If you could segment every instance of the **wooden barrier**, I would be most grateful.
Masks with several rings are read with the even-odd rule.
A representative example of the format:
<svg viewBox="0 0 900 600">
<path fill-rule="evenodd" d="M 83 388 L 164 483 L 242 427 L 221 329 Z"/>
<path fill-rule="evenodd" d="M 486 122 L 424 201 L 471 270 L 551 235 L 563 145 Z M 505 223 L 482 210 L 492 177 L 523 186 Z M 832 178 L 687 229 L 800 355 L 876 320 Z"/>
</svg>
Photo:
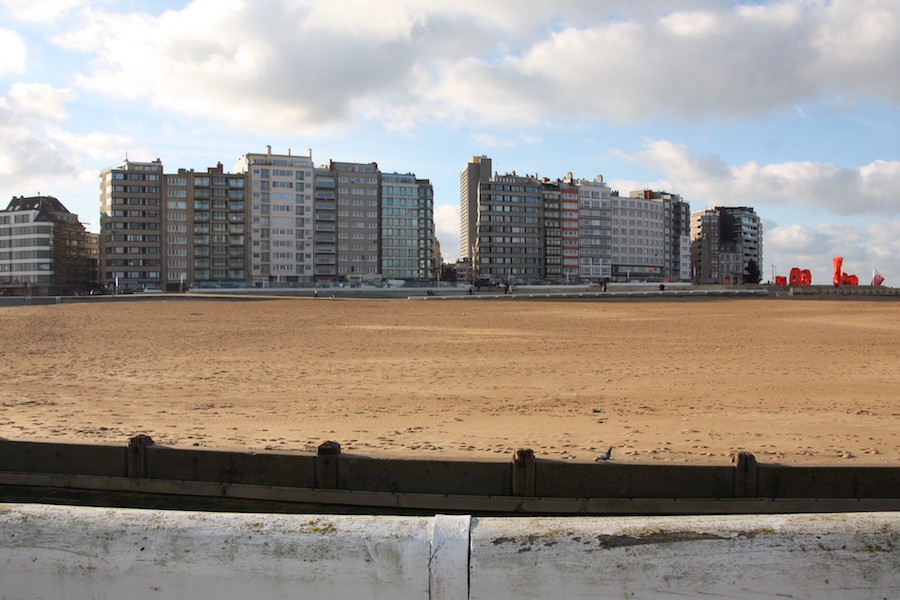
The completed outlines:
<svg viewBox="0 0 900 600">
<path fill-rule="evenodd" d="M 517 450 L 508 462 L 401 459 L 381 459 L 341 453 L 339 442 L 325 442 L 314 457 L 300 453 L 256 452 L 158 446 L 148 436 L 136 436 L 126 448 L 110 445 L 0 440 L 0 500 L 16 500 L 16 489 L 39 488 L 193 497 L 244 499 L 249 501 L 416 511 L 442 510 L 480 514 L 499 513 L 593 514 L 649 512 L 655 514 L 704 511 L 737 512 L 760 509 L 761 502 L 771 506 L 763 511 L 791 509 L 818 512 L 825 510 L 887 510 L 900 509 L 900 467 L 800 467 L 758 464 L 752 454 L 736 454 L 731 465 L 714 466 L 604 463 L 575 463 L 537 459 L 529 449 Z"/>
</svg>

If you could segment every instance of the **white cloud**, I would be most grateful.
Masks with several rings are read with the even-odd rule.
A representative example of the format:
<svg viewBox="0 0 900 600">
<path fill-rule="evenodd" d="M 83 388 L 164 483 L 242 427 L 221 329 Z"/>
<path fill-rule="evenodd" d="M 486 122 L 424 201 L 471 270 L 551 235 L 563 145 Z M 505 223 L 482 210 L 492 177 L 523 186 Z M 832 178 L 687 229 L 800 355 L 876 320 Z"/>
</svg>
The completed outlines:
<svg viewBox="0 0 900 600">
<path fill-rule="evenodd" d="M 58 127 L 47 126 L 45 130 L 47 139 L 68 152 L 81 154 L 90 158 L 110 162 L 122 161 L 129 149 L 139 155 L 151 156 L 150 152 L 136 147 L 134 140 L 126 135 L 93 132 L 82 135 L 77 135 Z M 92 171 L 92 177 L 95 178 L 100 174 Z"/>
<path fill-rule="evenodd" d="M 434 211 L 434 218 L 436 230 L 436 234 L 441 244 L 441 251 L 444 262 L 454 262 L 460 257 L 460 210 L 458 205 L 438 205 Z"/>
<path fill-rule="evenodd" d="M 75 98 L 71 91 L 42 84 L 14 84 L 7 96 L 0 98 L 0 198 L 44 194 L 58 197 L 69 210 L 78 214 L 83 221 L 97 230 L 97 185 L 99 170 L 90 160 L 102 161 L 105 166 L 122 159 L 122 148 L 134 147 L 134 143 L 124 136 L 103 134 L 98 132 L 76 135 L 56 125 L 51 121 L 64 121 L 67 116 L 64 103 Z"/>
<path fill-rule="evenodd" d="M 667 189 L 677 190 L 684 197 L 721 205 L 741 205 L 778 204 L 821 208 L 838 215 L 871 215 L 894 216 L 900 214 L 900 204 L 896 200 L 896 190 L 900 188 L 900 161 L 877 160 L 861 167 L 845 168 L 825 163 L 803 162 L 791 162 L 762 165 L 752 162 L 735 166 L 728 165 L 717 155 L 697 156 L 686 145 L 663 141 L 650 141 L 644 151 L 633 155 L 618 152 L 619 156 L 640 164 L 651 170 L 663 171 Z"/>
<path fill-rule="evenodd" d="M 424 0 L 316 2 L 274 1 L 265 6 L 238 0 L 195 0 L 181 9 L 160 14 L 115 14 L 92 8 L 80 11 L 81 25 L 55 38 L 60 45 L 92 54 L 92 69 L 76 78 L 80 85 L 112 95 L 147 99 L 160 108 L 194 116 L 215 115 L 247 131 L 313 134 L 344 128 L 356 118 L 384 122 L 392 129 L 407 129 L 419 123 L 539 123 L 547 119 L 635 120 L 673 114 L 688 117 L 757 115 L 827 95 L 853 98 L 871 96 L 895 104 L 900 98 L 900 5 L 891 0 L 774 3 L 745 6 L 711 0 L 680 3 L 675 11 L 670 2 L 560 2 L 498 0 L 486 11 L 482 1 L 468 0 L 447 4 Z"/>
<path fill-rule="evenodd" d="M 33 22 L 49 22 L 66 16 L 79 7 L 86 5 L 90 0 L 1 0 L 3 4 L 15 19 Z"/>
<path fill-rule="evenodd" d="M 640 20 L 589 23 L 581 27 L 569 27 L 539 39 L 518 56 L 511 56 L 504 62 L 481 61 L 480 68 L 490 72 L 480 77 L 482 86 L 502 87 L 505 99 L 520 97 L 529 111 L 626 121 L 669 115 L 691 117 L 760 115 L 779 107 L 831 94 L 850 97 L 873 96 L 892 103 L 900 102 L 900 64 L 893 58 L 900 53 L 900 5 L 886 0 L 861 4 L 842 0 L 826 3 L 779 3 L 701 11 L 680 11 Z M 502 103 L 487 106 L 495 120 L 505 118 Z M 471 65 L 464 72 L 478 74 L 479 68 Z M 565 89 L 567 94 L 548 94 L 554 89 Z M 497 91 L 487 88 L 488 99 Z M 519 118 L 515 111 L 508 118 Z"/>
<path fill-rule="evenodd" d="M 23 38 L 17 32 L 4 28 L 0 28 L 0 56 L 2 56 L 2 60 L 0 60 L 0 77 L 23 72 L 26 66 L 27 51 L 27 47 Z"/>
<path fill-rule="evenodd" d="M 25 118 L 42 120 L 47 118 L 55 120 L 66 120 L 68 116 L 65 105 L 77 100 L 77 95 L 71 89 L 58 89 L 48 84 L 16 82 L 12 84 L 8 96 L 9 101 L 15 108 L 20 116 Z"/>
<path fill-rule="evenodd" d="M 870 284 L 873 269 L 877 269 L 886 279 L 885 285 L 900 286 L 900 269 L 896 265 L 895 257 L 900 253 L 900 221 L 889 221 L 875 225 L 861 226 L 837 222 L 823 222 L 813 226 L 799 225 L 766 227 L 764 238 L 764 259 L 769 269 L 774 263 L 778 275 L 787 276 L 793 267 L 811 270 L 814 285 L 829 285 L 832 281 L 833 272 L 832 257 L 843 257 L 843 272 L 857 276 L 861 285 Z M 764 278 L 770 278 L 770 271 L 764 269 Z"/>
<path fill-rule="evenodd" d="M 666 29 L 670 31 L 677 36 L 684 37 L 694 37 L 707 36 L 716 32 L 719 25 L 719 18 L 713 13 L 705 11 L 682 11 L 665 16 L 660 19 L 660 24 Z"/>
<path fill-rule="evenodd" d="M 511 147 L 515 145 L 515 141 L 511 139 L 499 139 L 495 134 L 481 133 L 475 133 L 469 136 L 468 141 L 471 146 L 478 147 L 492 148 Z"/>
<path fill-rule="evenodd" d="M 374 96 L 390 99 L 389 105 L 400 106 L 410 103 L 408 75 L 416 60 L 409 47 L 415 19 L 378 5 L 378 18 L 373 17 L 373 4 L 346 27 L 344 19 L 333 16 L 321 5 L 284 2 L 279 10 L 258 10 L 258 6 L 235 1 L 224 3 L 208 0 L 197 0 L 180 11 L 168 11 L 157 17 L 142 14 L 116 15 L 95 10 L 82 28 L 57 37 L 59 43 L 69 48 L 92 53 L 96 58 L 92 72 L 80 75 L 76 81 L 85 87 L 128 99 L 147 98 L 160 108 L 192 116 L 214 115 L 246 130 L 264 132 L 301 131 L 307 135 L 349 122 Z"/>
</svg>

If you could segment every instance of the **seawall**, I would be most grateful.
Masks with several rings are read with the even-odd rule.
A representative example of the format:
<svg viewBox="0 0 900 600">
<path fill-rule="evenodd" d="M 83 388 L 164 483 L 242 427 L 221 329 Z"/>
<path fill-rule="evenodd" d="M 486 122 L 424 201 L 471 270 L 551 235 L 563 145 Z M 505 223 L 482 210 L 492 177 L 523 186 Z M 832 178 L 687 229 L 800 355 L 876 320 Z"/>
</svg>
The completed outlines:
<svg viewBox="0 0 900 600">
<path fill-rule="evenodd" d="M 102 598 L 199 598 L 268 600 L 282 598 L 494 600 L 542 598 L 745 598 L 778 597 L 828 599 L 895 597 L 900 585 L 900 513 L 694 517 L 476 518 L 466 516 L 400 517 L 234 514 L 21 505 L 0 507 L 0 598 L 65 598 L 71 600 Z"/>
</svg>

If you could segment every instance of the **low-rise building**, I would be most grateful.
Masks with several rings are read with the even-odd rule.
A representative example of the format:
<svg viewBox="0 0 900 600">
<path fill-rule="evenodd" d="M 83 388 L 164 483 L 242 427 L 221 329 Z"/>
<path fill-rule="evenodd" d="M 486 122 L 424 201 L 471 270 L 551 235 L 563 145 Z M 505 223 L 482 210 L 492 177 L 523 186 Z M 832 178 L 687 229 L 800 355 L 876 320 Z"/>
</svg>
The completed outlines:
<svg viewBox="0 0 900 600">
<path fill-rule="evenodd" d="M 13 197 L 5 209 L 0 212 L 0 287 L 6 293 L 17 295 L 69 295 L 90 290 L 98 286 L 99 235 L 87 231 L 76 215 L 69 212 L 59 200 L 51 196 Z"/>
</svg>

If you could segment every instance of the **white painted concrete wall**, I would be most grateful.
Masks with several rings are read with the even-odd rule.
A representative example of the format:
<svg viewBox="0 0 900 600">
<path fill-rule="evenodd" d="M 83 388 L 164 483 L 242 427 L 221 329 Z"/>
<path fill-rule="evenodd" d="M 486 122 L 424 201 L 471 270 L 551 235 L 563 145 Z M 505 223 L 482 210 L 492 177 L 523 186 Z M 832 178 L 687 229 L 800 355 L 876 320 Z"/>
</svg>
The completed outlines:
<svg viewBox="0 0 900 600">
<path fill-rule="evenodd" d="M 527 598 L 747 599 L 754 598 L 831 599 L 900 598 L 900 513 L 678 517 L 519 519 L 478 519 L 473 526 L 470 574 L 472 599 Z"/>
<path fill-rule="evenodd" d="M 897 598 L 900 591 L 900 513 L 707 517 L 519 518 L 323 516 L 199 513 L 22 505 L 0 508 L 0 599 L 200 598 L 265 600 L 286 598 L 492 600 L 540 598 L 855 598 Z"/>
</svg>

